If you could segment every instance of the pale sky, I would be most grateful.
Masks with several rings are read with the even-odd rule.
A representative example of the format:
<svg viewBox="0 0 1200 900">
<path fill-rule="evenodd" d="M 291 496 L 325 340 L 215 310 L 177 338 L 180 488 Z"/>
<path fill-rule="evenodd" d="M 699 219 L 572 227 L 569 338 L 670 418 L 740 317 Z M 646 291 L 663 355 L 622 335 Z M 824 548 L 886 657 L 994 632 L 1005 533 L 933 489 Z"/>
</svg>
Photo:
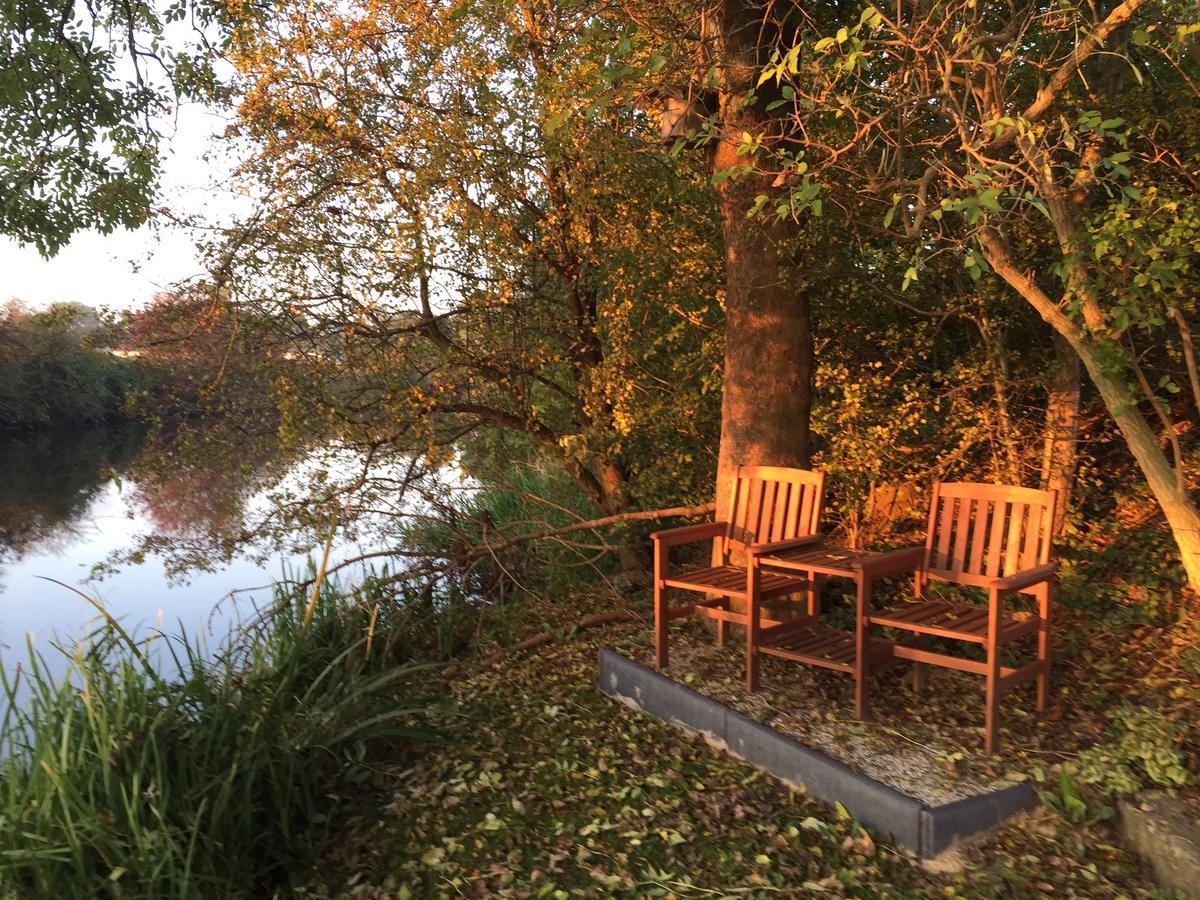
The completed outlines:
<svg viewBox="0 0 1200 900">
<path fill-rule="evenodd" d="M 23 247 L 8 238 L 0 238 L 0 303 L 14 297 L 38 308 L 59 300 L 113 308 L 126 308 L 143 304 L 157 291 L 203 272 L 191 232 L 163 220 L 131 232 L 121 230 L 105 237 L 95 232 L 80 233 L 52 259 L 44 260 L 33 247 Z M 156 206 L 165 206 L 183 216 L 200 216 L 210 223 L 227 222 L 247 201 L 235 195 L 228 181 L 234 164 L 229 149 L 214 139 L 226 126 L 222 114 L 194 103 L 181 106 L 177 118 L 162 124 L 165 151 L 162 191 Z"/>
</svg>

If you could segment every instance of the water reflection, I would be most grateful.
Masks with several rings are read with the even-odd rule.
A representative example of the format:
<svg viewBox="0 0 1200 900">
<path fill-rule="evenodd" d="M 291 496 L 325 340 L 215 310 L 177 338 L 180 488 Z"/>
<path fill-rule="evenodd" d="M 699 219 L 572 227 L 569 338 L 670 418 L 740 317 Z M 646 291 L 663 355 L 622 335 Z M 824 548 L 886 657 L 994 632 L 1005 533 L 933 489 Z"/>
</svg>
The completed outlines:
<svg viewBox="0 0 1200 900">
<path fill-rule="evenodd" d="M 84 634 L 97 612 L 78 596 L 45 578 L 83 586 L 132 628 L 160 623 L 165 630 L 224 634 L 233 618 L 270 596 L 267 589 L 240 594 L 238 602 L 218 602 L 233 591 L 262 586 L 303 562 L 303 556 L 280 557 L 261 547 L 263 559 L 223 558 L 182 581 L 175 577 L 175 561 L 132 551 L 163 546 L 179 538 L 211 540 L 235 531 L 255 497 L 290 464 L 268 439 L 236 432 L 235 426 L 191 423 L 167 432 L 117 426 L 0 439 L 0 457 L 5 475 L 0 481 L 0 643 L 7 657 L 17 656 L 27 633 L 43 644 L 53 633 L 65 639 Z M 132 554 L 134 560 L 112 561 Z"/>
<path fill-rule="evenodd" d="M 80 537 L 80 529 L 87 520 L 87 512 L 112 479 L 128 469 L 144 442 L 145 430 L 139 427 L 100 427 L 84 430 L 42 432 L 35 435 L 0 439 L 0 459 L 3 463 L 4 478 L 0 478 L 0 573 L 5 565 L 31 554 L 61 552 Z"/>
</svg>

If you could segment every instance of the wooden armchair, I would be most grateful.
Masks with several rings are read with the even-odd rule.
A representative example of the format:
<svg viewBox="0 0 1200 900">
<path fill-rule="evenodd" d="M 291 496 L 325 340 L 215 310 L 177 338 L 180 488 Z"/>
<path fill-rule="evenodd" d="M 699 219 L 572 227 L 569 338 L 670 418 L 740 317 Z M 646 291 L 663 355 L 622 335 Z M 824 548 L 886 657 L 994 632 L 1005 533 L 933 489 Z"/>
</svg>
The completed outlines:
<svg viewBox="0 0 1200 900">
<path fill-rule="evenodd" d="M 916 601 L 884 610 L 866 610 L 860 613 L 864 626 L 884 626 L 914 633 L 924 642 L 931 636 L 983 645 L 986 660 L 980 661 L 934 652 L 908 641 L 894 647 L 894 656 L 914 662 L 914 688 L 921 688 L 925 663 L 983 675 L 986 679 L 985 752 L 992 753 L 996 749 L 999 702 L 1004 693 L 1030 679 L 1037 679 L 1037 711 L 1046 708 L 1050 667 L 1050 603 L 1057 566 L 1049 561 L 1054 522 L 1055 492 L 999 485 L 935 482 L 928 523 L 923 563 L 915 578 Z M 954 603 L 924 597 L 930 579 L 987 590 L 988 604 Z M 1007 644 L 1036 633 L 1036 660 L 1016 669 L 1001 666 L 1000 652 Z M 1005 598 L 1016 593 L 1030 595 L 1036 599 L 1037 612 L 1023 617 L 1006 609 Z"/>
<path fill-rule="evenodd" d="M 760 556 L 820 541 L 817 531 L 823 504 L 824 473 L 799 469 L 761 466 L 740 466 L 733 480 L 729 520 L 654 532 L 654 599 L 656 638 L 656 664 L 660 669 L 668 666 L 668 626 L 671 621 L 692 614 L 702 614 L 717 621 L 717 642 L 724 645 L 729 623 L 746 626 L 746 689 L 757 689 L 758 669 L 755 647 L 759 627 L 782 624 L 760 616 L 759 604 L 762 600 L 811 588 L 809 579 L 760 567 Z M 672 574 L 668 572 L 668 552 L 670 547 L 712 539 L 716 565 L 694 568 Z M 705 599 L 668 609 L 665 594 L 672 589 L 706 595 Z M 745 560 L 735 561 L 734 553 L 741 553 Z M 742 608 L 733 609 L 735 599 Z"/>
</svg>

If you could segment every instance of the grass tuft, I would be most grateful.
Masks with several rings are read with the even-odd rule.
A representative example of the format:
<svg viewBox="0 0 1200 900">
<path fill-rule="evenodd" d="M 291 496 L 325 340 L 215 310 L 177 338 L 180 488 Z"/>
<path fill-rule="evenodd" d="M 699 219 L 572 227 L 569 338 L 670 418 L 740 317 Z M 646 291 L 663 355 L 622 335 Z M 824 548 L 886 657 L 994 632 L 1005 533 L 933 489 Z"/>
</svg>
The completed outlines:
<svg viewBox="0 0 1200 900">
<path fill-rule="evenodd" d="M 166 898 L 267 896 L 315 857 L 330 835 L 332 808 L 373 742 L 388 742 L 391 757 L 431 735 L 420 726 L 431 701 L 416 671 L 423 667 L 402 655 L 395 643 L 373 639 L 378 606 L 346 598 L 326 580 L 309 610 L 304 596 L 277 603 L 277 611 L 256 630 L 236 634 L 215 657 L 193 636 L 135 638 L 108 616 L 87 640 L 51 651 L 67 656 L 66 677 L 52 677 L 52 660 L 29 644 L 26 661 L 12 677 L 0 671 L 6 708 L 0 730 L 0 897 L 143 897 Z"/>
</svg>

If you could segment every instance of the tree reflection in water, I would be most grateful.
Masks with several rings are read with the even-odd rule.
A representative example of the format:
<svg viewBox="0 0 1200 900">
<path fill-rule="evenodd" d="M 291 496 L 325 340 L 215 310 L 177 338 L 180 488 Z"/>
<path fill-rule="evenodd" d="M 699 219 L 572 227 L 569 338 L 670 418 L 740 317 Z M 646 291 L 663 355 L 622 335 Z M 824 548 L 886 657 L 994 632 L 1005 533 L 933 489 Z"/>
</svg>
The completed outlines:
<svg viewBox="0 0 1200 900">
<path fill-rule="evenodd" d="M 144 443 L 146 431 L 145 427 L 125 424 L 48 431 L 0 439 L 0 458 L 4 463 L 4 477 L 0 479 L 0 564 L 21 558 L 28 554 L 52 552 L 64 543 L 78 538 L 78 529 L 91 504 L 113 478 L 122 478 L 128 472 Z"/>
</svg>

